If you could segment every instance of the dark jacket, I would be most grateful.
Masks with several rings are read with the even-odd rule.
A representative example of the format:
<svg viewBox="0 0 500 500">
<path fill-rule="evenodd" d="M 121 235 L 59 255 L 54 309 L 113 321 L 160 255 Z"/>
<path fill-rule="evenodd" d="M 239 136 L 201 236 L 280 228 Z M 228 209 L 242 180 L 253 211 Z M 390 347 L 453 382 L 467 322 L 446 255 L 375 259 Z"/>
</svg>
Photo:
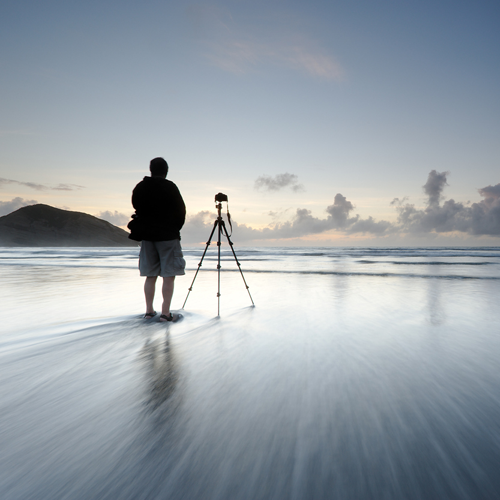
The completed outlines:
<svg viewBox="0 0 500 500">
<path fill-rule="evenodd" d="M 177 186 L 169 180 L 158 177 L 146 177 L 134 188 L 132 196 L 132 204 L 136 211 L 137 230 L 132 229 L 131 237 L 134 239 L 154 241 L 162 241 L 180 239 L 180 231 L 185 221 L 186 210 L 184 202 Z"/>
</svg>

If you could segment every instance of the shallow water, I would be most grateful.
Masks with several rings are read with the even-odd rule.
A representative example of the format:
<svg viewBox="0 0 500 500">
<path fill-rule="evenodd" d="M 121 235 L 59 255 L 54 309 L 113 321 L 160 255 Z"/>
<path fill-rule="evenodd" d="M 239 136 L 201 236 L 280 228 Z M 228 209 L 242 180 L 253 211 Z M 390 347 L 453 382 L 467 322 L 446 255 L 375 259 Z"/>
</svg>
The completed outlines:
<svg viewBox="0 0 500 500">
<path fill-rule="evenodd" d="M 256 306 L 252 305 L 231 255 L 224 251 L 221 291 L 221 317 L 217 319 L 217 277 L 213 255 L 208 255 L 196 280 L 181 323 L 167 325 L 139 319 L 143 311 L 142 280 L 137 274 L 136 249 L 1 249 L 0 404 L 0 498 L 9 499 L 334 499 L 496 499 L 500 488 L 500 420 L 499 333 L 500 249 L 310 249 L 236 249 Z M 181 307 L 202 252 L 187 250 L 188 276 L 177 279 L 173 307 Z"/>
</svg>

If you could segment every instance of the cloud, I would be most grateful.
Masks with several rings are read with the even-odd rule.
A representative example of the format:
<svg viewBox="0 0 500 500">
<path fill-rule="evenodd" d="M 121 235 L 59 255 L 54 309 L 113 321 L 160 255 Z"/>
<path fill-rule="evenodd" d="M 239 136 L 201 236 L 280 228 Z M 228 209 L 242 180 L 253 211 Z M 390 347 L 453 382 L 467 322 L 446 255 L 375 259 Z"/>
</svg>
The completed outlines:
<svg viewBox="0 0 500 500">
<path fill-rule="evenodd" d="M 481 196 L 485 197 L 485 202 L 490 206 L 491 206 L 496 203 L 496 202 L 500 197 L 500 184 L 498 184 L 494 186 L 488 186 L 484 188 L 481 188 L 478 190 Z"/>
<path fill-rule="evenodd" d="M 13 184 L 22 185 L 39 191 L 50 190 L 61 190 L 70 191 L 75 190 L 82 189 L 85 187 L 80 185 L 72 184 L 59 184 L 56 186 L 49 186 L 41 184 L 30 182 L 17 181 L 12 179 L 0 178 L 0 186 L 7 184 Z"/>
<path fill-rule="evenodd" d="M 291 187 L 292 190 L 296 192 L 303 191 L 305 190 L 302 184 L 299 184 L 297 175 L 293 174 L 286 173 L 282 174 L 279 174 L 274 177 L 264 175 L 257 178 L 253 187 L 258 190 L 263 189 L 267 191 L 277 191 L 282 189 L 286 187 Z"/>
<path fill-rule="evenodd" d="M 201 41 L 205 49 L 205 57 L 215 66 L 225 71 L 238 74 L 248 73 L 259 66 L 267 64 L 289 68 L 317 78 L 335 81 L 343 80 L 345 72 L 335 58 L 326 51 L 315 41 L 311 39 L 297 28 L 293 34 L 288 27 L 283 29 L 279 23 L 266 33 L 261 24 L 257 27 L 244 27 L 238 24 L 229 12 L 213 7 L 199 6 L 188 9 L 196 37 Z"/>
<path fill-rule="evenodd" d="M 97 216 L 99 218 L 107 221 L 117 226 L 124 226 L 130 221 L 131 217 L 128 215 L 119 212 L 115 210 L 114 212 L 108 211 L 104 211 L 100 212 Z"/>
<path fill-rule="evenodd" d="M 392 228 L 391 223 L 384 221 L 375 222 L 372 218 L 363 219 L 357 215 L 353 217 L 348 216 L 355 206 L 339 193 L 335 196 L 334 203 L 326 208 L 327 218 L 314 217 L 309 209 L 298 208 L 290 221 L 274 223 L 263 229 L 255 229 L 245 224 L 240 224 L 233 220 L 232 223 L 234 231 L 240 241 L 287 239 L 299 238 L 332 230 L 337 230 L 350 234 L 355 232 L 379 235 L 391 232 Z M 183 241 L 190 243 L 199 242 L 208 237 L 217 214 L 204 211 L 188 217 L 182 232 Z"/>
<path fill-rule="evenodd" d="M 267 228 L 257 229 L 233 221 L 233 227 L 239 241 L 301 238 L 306 236 L 319 234 L 329 231 L 335 231 L 344 235 L 363 234 L 381 238 L 391 235 L 396 235 L 401 237 L 424 236 L 434 237 L 440 234 L 451 233 L 461 233 L 465 235 L 480 235 L 500 236 L 500 184 L 488 186 L 477 190 L 483 199 L 474 203 L 457 202 L 452 199 L 443 202 L 443 191 L 447 183 L 448 172 L 439 173 L 434 170 L 429 173 L 427 181 L 423 188 L 427 198 L 425 208 L 418 208 L 413 204 L 409 203 L 407 198 L 395 198 L 391 203 L 397 211 L 397 220 L 393 222 L 382 220 L 378 221 L 371 217 L 363 218 L 358 215 L 351 215 L 355 208 L 352 202 L 340 193 L 335 194 L 334 202 L 325 208 L 326 218 L 314 217 L 309 209 L 297 208 L 291 220 L 284 222 L 273 222 Z M 188 218 L 182 236 L 192 243 L 201 241 L 210 234 L 216 215 L 205 211 Z M 271 182 L 262 184 L 267 187 L 275 185 Z M 272 217 L 277 214 L 269 213 Z"/>
<path fill-rule="evenodd" d="M 342 222 L 341 226 L 347 234 L 362 233 L 369 233 L 379 235 L 385 235 L 397 233 L 401 235 L 433 235 L 455 232 L 479 236 L 483 235 L 500 236 L 500 184 L 478 189 L 479 194 L 485 199 L 471 204 L 458 202 L 452 199 L 444 201 L 443 192 L 447 184 L 448 172 L 439 172 L 432 170 L 423 189 L 427 196 L 426 207 L 418 208 L 413 204 L 409 203 L 407 198 L 396 198 L 390 203 L 395 207 L 398 216 L 396 222 L 376 221 L 371 217 L 364 219 L 358 217 L 348 218 L 348 214 L 351 209 L 344 197 L 339 198 L 338 204 L 327 208 L 327 212 L 337 211 L 336 218 Z"/>
<path fill-rule="evenodd" d="M 17 197 L 9 201 L 0 201 L 0 216 L 4 216 L 25 206 L 33 205 L 39 203 L 35 200 L 27 200 Z"/>
<path fill-rule="evenodd" d="M 48 189 L 48 187 L 40 184 L 28 182 L 23 182 L 10 179 L 2 178 L 0 178 L 0 186 L 2 186 L 6 184 L 14 184 L 23 185 L 39 191 Z"/>
<path fill-rule="evenodd" d="M 353 204 L 349 201 L 342 195 L 339 192 L 334 199 L 334 204 L 329 206 L 326 210 L 329 214 L 333 222 L 336 229 L 347 228 L 345 227 L 357 221 L 357 219 L 349 219 L 349 214 L 354 208 Z"/>
<path fill-rule="evenodd" d="M 398 212 L 398 225 L 400 231 L 420 235 L 435 233 L 460 232 L 472 235 L 487 235 L 500 236 L 500 184 L 478 189 L 479 194 L 485 199 L 475 203 L 467 203 L 457 202 L 452 199 L 445 201 L 441 206 L 442 192 L 447 182 L 447 171 L 439 174 L 434 170 L 429 173 L 428 181 L 424 186 L 424 190 L 428 196 L 427 207 L 420 209 L 409 203 L 405 199 L 401 200 L 396 199 L 392 202 Z"/>
<path fill-rule="evenodd" d="M 429 199 L 429 206 L 438 206 L 442 197 L 442 192 L 444 188 L 447 184 L 447 180 L 446 178 L 449 172 L 438 173 L 436 170 L 432 170 L 429 174 L 428 179 L 426 183 L 423 187 L 424 191 L 428 195 Z"/>
<path fill-rule="evenodd" d="M 287 208 L 285 209 L 281 209 L 277 211 L 273 210 L 268 211 L 267 214 L 272 220 L 277 221 L 282 219 L 293 209 Z"/>
</svg>

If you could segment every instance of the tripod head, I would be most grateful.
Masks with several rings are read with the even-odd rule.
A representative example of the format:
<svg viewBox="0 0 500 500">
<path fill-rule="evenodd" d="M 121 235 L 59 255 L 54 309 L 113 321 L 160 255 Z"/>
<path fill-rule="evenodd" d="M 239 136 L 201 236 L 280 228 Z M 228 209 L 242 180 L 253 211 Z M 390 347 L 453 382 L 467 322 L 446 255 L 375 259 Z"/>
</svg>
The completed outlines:
<svg viewBox="0 0 500 500">
<path fill-rule="evenodd" d="M 222 205 L 219 201 L 219 203 L 216 203 L 216 208 L 218 212 L 218 216 L 220 219 L 221 215 Z"/>
<path fill-rule="evenodd" d="M 222 203 L 223 202 L 227 202 L 228 204 L 228 196 L 220 192 L 215 195 L 215 203 L 216 208 L 218 211 L 218 217 L 221 217 Z"/>
</svg>

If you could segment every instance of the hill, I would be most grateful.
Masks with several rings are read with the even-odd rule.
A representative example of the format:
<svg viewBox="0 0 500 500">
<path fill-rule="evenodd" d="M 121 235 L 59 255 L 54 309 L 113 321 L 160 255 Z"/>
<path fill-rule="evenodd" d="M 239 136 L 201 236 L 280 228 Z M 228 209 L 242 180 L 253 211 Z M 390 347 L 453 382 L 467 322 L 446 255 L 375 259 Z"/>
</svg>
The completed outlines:
<svg viewBox="0 0 500 500">
<path fill-rule="evenodd" d="M 41 204 L 27 206 L 0 218 L 0 246 L 28 246 L 32 247 L 49 246 L 59 247 L 82 246 L 134 246 L 138 244 L 128 238 L 129 233 L 113 225 L 108 222 L 85 213 L 64 210 Z"/>
</svg>

